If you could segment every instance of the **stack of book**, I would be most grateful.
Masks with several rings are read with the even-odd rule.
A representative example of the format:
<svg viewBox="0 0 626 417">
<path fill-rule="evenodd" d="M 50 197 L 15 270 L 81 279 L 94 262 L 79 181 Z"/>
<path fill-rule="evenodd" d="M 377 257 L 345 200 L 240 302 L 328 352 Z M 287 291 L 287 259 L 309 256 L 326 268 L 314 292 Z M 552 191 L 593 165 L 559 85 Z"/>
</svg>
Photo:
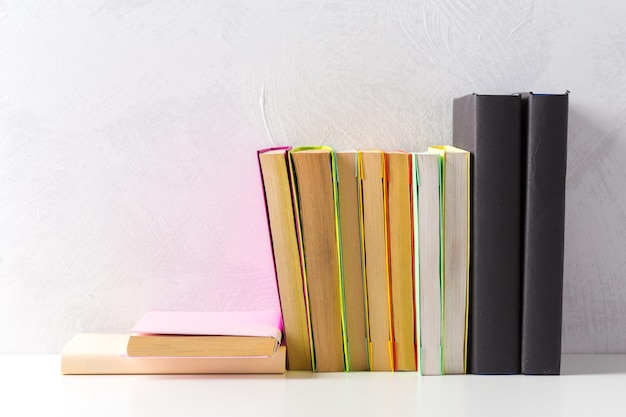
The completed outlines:
<svg viewBox="0 0 626 417">
<path fill-rule="evenodd" d="M 419 371 L 425 375 L 471 373 L 494 373 L 559 374 L 560 360 L 564 206 L 568 95 L 524 94 L 496 96 L 470 95 L 454 100 L 453 146 L 435 146 L 421 153 L 370 151 L 335 152 L 330 147 L 271 148 L 258 153 L 282 311 L 289 369 L 312 369 L 316 371 Z"/>
<path fill-rule="evenodd" d="M 179 374 L 196 373 L 285 373 L 286 348 L 281 346 L 282 334 L 282 321 L 280 312 L 272 311 L 250 312 L 210 312 L 150 311 L 136 324 L 129 334 L 77 334 L 62 350 L 62 374 L 162 374 L 175 373 Z"/>
</svg>

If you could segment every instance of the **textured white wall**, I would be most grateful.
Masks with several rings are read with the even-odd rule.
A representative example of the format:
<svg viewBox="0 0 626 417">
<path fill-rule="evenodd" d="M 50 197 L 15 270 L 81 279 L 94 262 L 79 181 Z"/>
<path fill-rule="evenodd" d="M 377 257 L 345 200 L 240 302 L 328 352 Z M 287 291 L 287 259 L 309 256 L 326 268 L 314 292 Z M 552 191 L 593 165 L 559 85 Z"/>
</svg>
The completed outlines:
<svg viewBox="0 0 626 417">
<path fill-rule="evenodd" d="M 420 150 L 432 143 L 450 143 L 452 98 L 469 93 L 556 92 L 571 90 L 564 305 L 564 350 L 568 352 L 626 352 L 626 196 L 624 192 L 626 147 L 626 3 L 619 1 L 524 0 L 495 2 L 437 0 L 427 1 L 183 1 L 63 0 L 31 1 L 18 0 L 0 2 L 0 335 L 0 352 L 57 352 L 75 332 L 124 332 L 148 309 L 269 308 L 277 305 L 255 158 L 256 149 L 281 144 L 327 144 L 339 149 L 370 148 Z"/>
</svg>

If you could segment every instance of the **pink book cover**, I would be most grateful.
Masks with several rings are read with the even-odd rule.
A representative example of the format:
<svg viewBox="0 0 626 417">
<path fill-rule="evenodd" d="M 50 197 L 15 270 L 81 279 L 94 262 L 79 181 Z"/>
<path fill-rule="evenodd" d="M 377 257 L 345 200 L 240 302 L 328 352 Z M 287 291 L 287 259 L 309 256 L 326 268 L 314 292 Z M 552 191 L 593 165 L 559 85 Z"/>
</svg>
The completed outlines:
<svg viewBox="0 0 626 417">
<path fill-rule="evenodd" d="M 132 333 L 139 334 L 195 335 L 273 337 L 279 346 L 281 341 L 283 325 L 281 311 L 204 311 L 200 312 L 176 311 L 148 311 L 131 330 Z"/>
</svg>

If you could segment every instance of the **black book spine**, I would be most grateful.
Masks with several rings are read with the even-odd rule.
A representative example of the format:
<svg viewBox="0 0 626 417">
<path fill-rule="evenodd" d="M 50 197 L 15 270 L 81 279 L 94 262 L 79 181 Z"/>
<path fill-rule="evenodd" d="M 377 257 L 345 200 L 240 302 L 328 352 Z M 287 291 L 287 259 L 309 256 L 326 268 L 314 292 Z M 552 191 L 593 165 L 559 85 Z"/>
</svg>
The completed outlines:
<svg viewBox="0 0 626 417">
<path fill-rule="evenodd" d="M 525 131 L 524 145 L 525 195 L 523 277 L 522 344 L 522 374 L 560 374 L 563 279 L 564 237 L 565 193 L 567 150 L 568 94 L 556 95 L 540 95 L 525 92 L 522 97 Z"/>
<path fill-rule="evenodd" d="M 482 374 L 515 374 L 521 372 L 521 247 L 522 243 L 521 174 L 521 99 L 519 95 L 496 96 L 472 94 L 453 100 L 453 145 L 470 152 L 470 178 L 471 184 L 470 207 L 470 271 L 468 368 L 471 373 Z"/>
</svg>

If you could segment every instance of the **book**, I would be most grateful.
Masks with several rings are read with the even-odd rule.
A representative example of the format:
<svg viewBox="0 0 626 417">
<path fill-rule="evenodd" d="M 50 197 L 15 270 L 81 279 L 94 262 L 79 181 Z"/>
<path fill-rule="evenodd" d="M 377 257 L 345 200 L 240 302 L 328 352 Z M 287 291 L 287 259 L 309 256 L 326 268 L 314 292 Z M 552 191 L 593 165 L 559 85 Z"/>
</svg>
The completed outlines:
<svg viewBox="0 0 626 417">
<path fill-rule="evenodd" d="M 416 322 L 419 346 L 419 370 L 422 375 L 442 375 L 441 340 L 442 304 L 441 283 L 443 270 L 442 257 L 443 252 L 441 222 L 442 212 L 441 177 L 441 157 L 436 153 L 422 152 L 413 154 L 414 168 L 414 199 L 415 221 L 415 277 L 417 317 Z"/>
<path fill-rule="evenodd" d="M 560 374 L 563 281 L 565 193 L 567 152 L 568 94 L 540 94 L 526 93 L 521 95 L 524 129 L 522 159 L 525 183 L 523 273 L 523 288 L 521 372 L 525 374 Z"/>
<path fill-rule="evenodd" d="M 412 154 L 404 152 L 386 152 L 387 174 L 388 218 L 388 245 L 390 268 L 391 294 L 395 367 L 395 371 L 416 371 L 416 352 L 413 259 L 413 219 L 412 196 Z"/>
<path fill-rule="evenodd" d="M 521 355 L 521 133 L 521 100 L 519 96 L 505 95 L 484 95 L 472 94 L 453 100 L 453 145 L 470 152 L 470 230 L 470 277 L 468 363 L 471 373 L 486 374 L 511 374 L 520 373 Z"/>
<path fill-rule="evenodd" d="M 364 277 L 363 273 L 364 261 L 362 254 L 362 240 L 360 204 L 361 192 L 361 185 L 358 173 L 358 153 L 353 151 L 336 152 L 340 234 L 341 254 L 345 295 L 345 308 L 349 365 L 350 371 L 364 371 L 369 370 L 367 324 L 366 315 Z"/>
<path fill-rule="evenodd" d="M 443 348 L 442 357 L 444 374 L 464 374 L 466 370 L 466 355 L 467 337 L 469 266 L 469 152 L 452 146 L 435 146 L 430 148 L 434 152 L 439 153 L 443 159 L 442 173 L 443 177 L 443 216 L 442 220 L 444 249 L 443 254 L 444 269 L 443 273 L 442 344 Z"/>
<path fill-rule="evenodd" d="M 271 356 L 275 354 L 282 340 L 282 320 L 281 313 L 277 311 L 208 311 L 198 312 L 176 311 L 148 311 L 131 330 L 127 350 L 128 356 L 237 356 Z"/>
<path fill-rule="evenodd" d="M 267 216 L 271 239 L 277 284 L 284 325 L 284 344 L 289 348 L 287 352 L 288 369 L 295 370 L 312 370 L 312 347 L 310 339 L 308 312 L 306 304 L 306 296 L 297 233 L 296 218 L 294 212 L 293 187 L 288 157 L 289 147 L 264 149 L 258 152 L 258 157 L 265 198 Z"/>
<path fill-rule="evenodd" d="M 336 168 L 333 150 L 328 147 L 303 147 L 290 150 L 290 158 L 295 187 L 295 198 L 299 214 L 297 222 L 301 247 L 300 251 L 304 268 L 304 277 L 307 289 L 309 313 L 313 340 L 313 369 L 319 372 L 332 372 L 348 370 L 349 362 L 347 357 L 345 315 L 344 310 L 341 259 L 339 255 L 339 247 L 336 178 Z"/>
<path fill-rule="evenodd" d="M 281 345 L 273 356 L 265 357 L 130 357 L 126 355 L 126 351 L 129 339 L 129 334 L 92 334 L 86 333 L 76 335 L 63 347 L 61 355 L 61 373 L 67 375 L 92 374 L 280 374 L 285 373 L 286 349 Z"/>
<path fill-rule="evenodd" d="M 360 151 L 359 156 L 359 164 L 362 182 L 362 196 L 363 234 L 365 261 L 365 274 L 367 297 L 367 309 L 369 329 L 369 339 L 370 371 L 394 371 L 392 320 L 391 316 L 388 248 L 387 244 L 386 181 L 385 154 L 380 151 Z"/>
</svg>

